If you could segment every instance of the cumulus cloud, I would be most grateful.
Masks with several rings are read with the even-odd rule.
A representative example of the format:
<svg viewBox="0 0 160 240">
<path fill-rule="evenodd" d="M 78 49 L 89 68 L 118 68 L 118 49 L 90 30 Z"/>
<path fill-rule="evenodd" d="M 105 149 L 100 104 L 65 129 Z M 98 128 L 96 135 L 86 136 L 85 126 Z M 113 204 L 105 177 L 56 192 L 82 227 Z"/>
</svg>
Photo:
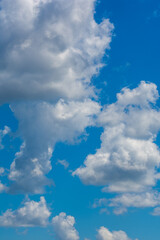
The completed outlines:
<svg viewBox="0 0 160 240">
<path fill-rule="evenodd" d="M 102 59 L 105 53 L 106 49 L 109 49 L 112 36 L 113 26 L 108 19 L 104 19 L 100 24 L 96 23 L 94 19 L 95 0 L 72 0 L 68 1 L 62 0 L 23 0 L 25 1 L 15 0 L 14 5 L 9 0 L 2 0 L 0 3 L 0 30 L 2 37 L 0 40 L 0 50 L 1 54 L 0 65 L 0 103 L 9 102 L 12 110 L 19 122 L 19 135 L 24 141 L 11 166 L 10 171 L 9 178 L 13 183 L 9 189 L 10 192 L 26 192 L 39 193 L 43 191 L 43 186 L 50 183 L 45 176 L 51 169 L 51 164 L 50 160 L 54 149 L 55 143 L 59 141 L 66 141 L 73 142 L 79 135 L 83 133 L 86 127 L 93 125 L 94 115 L 97 114 L 100 108 L 96 102 L 90 100 L 90 98 L 95 96 L 94 88 L 91 84 L 91 78 L 98 73 L 103 64 Z"/>
<path fill-rule="evenodd" d="M 128 193 L 122 194 L 110 200 L 109 206 L 111 207 L 115 207 L 114 212 L 114 213 L 118 215 L 123 213 L 127 211 L 127 208 L 132 207 L 140 208 L 151 207 L 155 207 L 159 205 L 160 205 L 160 195 L 159 193 L 155 191 L 150 191 L 152 192 L 145 192 L 137 194 L 135 193 Z M 156 213 L 156 210 L 153 211 Z M 157 214 L 152 214 L 155 215 Z"/>
<path fill-rule="evenodd" d="M 41 197 L 39 202 L 31 201 L 29 200 L 24 203 L 24 206 L 14 211 L 10 209 L 5 212 L 1 217 L 0 215 L 0 226 L 9 227 L 27 227 L 42 226 L 46 226 L 48 223 L 48 219 L 51 213 L 50 212 L 47 207 L 44 197 Z"/>
<path fill-rule="evenodd" d="M 102 227 L 98 230 L 97 239 L 98 240 L 131 240 L 124 231 L 116 231 L 110 232 L 107 228 L 103 227 Z"/>
<path fill-rule="evenodd" d="M 158 147 L 155 142 L 160 126 L 160 112 L 158 108 L 154 106 L 159 96 L 156 85 L 152 83 L 147 83 L 142 81 L 138 87 L 132 90 L 126 88 L 122 89 L 121 93 L 117 94 L 117 102 L 105 107 L 99 116 L 99 124 L 104 127 L 104 131 L 101 136 L 101 142 L 102 140 L 101 148 L 97 150 L 96 154 L 89 155 L 82 166 L 72 173 L 80 177 L 80 178 L 85 184 L 98 185 L 104 186 L 103 191 L 106 192 L 145 192 L 151 189 L 156 183 L 160 176 L 157 170 L 160 162 L 160 153 Z"/>
<path fill-rule="evenodd" d="M 66 213 L 61 212 L 58 216 L 55 216 L 52 220 L 52 226 L 53 224 L 54 231 L 56 235 L 56 239 L 61 240 L 79 240 L 79 235 L 77 231 L 74 226 L 75 222 L 75 218 L 72 216 L 67 216 Z"/>
<path fill-rule="evenodd" d="M 160 158 L 160 154 L 157 146 L 154 142 L 160 127 L 160 112 L 156 108 L 152 108 L 151 102 L 153 104 L 158 96 L 158 93 L 155 85 L 143 82 L 141 82 L 140 86 L 133 90 L 127 89 L 123 89 L 121 93 L 117 95 L 118 99 L 117 102 L 106 107 L 99 116 L 99 123 L 104 126 L 104 131 L 101 137 L 102 144 L 100 149 L 97 150 L 96 154 L 88 156 L 83 166 L 77 169 L 72 175 L 78 175 L 85 184 L 102 185 L 108 185 L 108 187 L 103 189 L 106 191 L 122 192 L 129 191 L 140 191 L 147 187 L 155 185 L 156 181 L 159 176 L 155 169 L 155 168 L 159 166 Z"/>
<path fill-rule="evenodd" d="M 113 26 L 108 19 L 103 20 L 99 25 L 94 21 L 94 6 L 95 0 L 72 0 L 68 1 L 62 0 L 15 0 L 13 5 L 11 0 L 2 0 L 0 3 L 0 30 L 1 34 L 0 45 L 0 51 L 1 55 L 0 64 L 0 102 L 10 102 L 18 100 L 47 100 L 56 101 L 60 98 L 75 99 L 79 99 L 93 94 L 93 89 L 89 87 L 91 78 L 102 66 L 101 61 L 106 49 L 109 49 L 112 34 Z"/>
<path fill-rule="evenodd" d="M 61 141 L 63 142 L 67 141 L 73 143 L 78 136 L 83 133 L 86 127 L 94 125 L 94 115 L 100 111 L 100 106 L 95 102 L 87 99 L 82 102 L 74 101 L 66 102 L 62 100 L 58 101 L 58 103 L 54 105 L 46 102 L 29 104 L 26 103 L 12 106 L 15 115 L 19 120 L 19 135 L 23 138 L 24 142 L 19 153 L 16 154 L 16 157 L 11 166 L 10 171 L 9 178 L 13 183 L 10 188 L 10 192 L 18 192 L 16 191 L 24 192 L 41 193 L 43 190 L 43 186 L 49 183 L 45 176 L 51 169 L 51 165 L 50 158 L 51 158 L 55 143 Z"/>
<path fill-rule="evenodd" d="M 64 214 L 63 212 L 61 213 L 52 219 L 52 223 L 56 237 L 57 240 L 78 240 L 79 238 L 79 234 L 75 228 L 74 226 L 75 222 L 75 221 L 74 217 L 71 216 L 67 216 L 65 212 Z M 98 233 L 96 237 L 97 240 L 131 240 L 124 231 L 114 231 L 112 232 L 110 231 L 106 228 L 102 226 L 97 231 Z M 89 239 L 87 238 L 85 238 L 85 240 Z M 138 240 L 137 238 L 136 240 Z"/>
</svg>

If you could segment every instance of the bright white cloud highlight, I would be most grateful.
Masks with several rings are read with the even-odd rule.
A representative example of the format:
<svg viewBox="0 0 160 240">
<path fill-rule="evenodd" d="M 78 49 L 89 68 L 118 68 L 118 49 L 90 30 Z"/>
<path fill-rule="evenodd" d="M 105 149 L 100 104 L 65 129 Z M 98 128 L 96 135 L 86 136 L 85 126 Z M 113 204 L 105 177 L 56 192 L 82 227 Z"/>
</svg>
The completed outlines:
<svg viewBox="0 0 160 240">
<path fill-rule="evenodd" d="M 94 0 L 72 0 L 68 1 L 64 0 L 15 0 L 13 5 L 11 0 L 2 0 L 0 3 L 0 30 L 1 34 L 0 45 L 0 51 L 1 55 L 0 64 L 0 102 L 11 102 L 17 100 L 59 100 L 59 98 L 76 99 L 82 98 L 87 95 L 93 95 L 93 89 L 89 86 L 92 75 L 97 74 L 100 67 L 102 67 L 101 61 L 106 49 L 109 49 L 112 35 L 113 26 L 108 19 L 104 19 L 99 25 L 94 21 Z"/>
<path fill-rule="evenodd" d="M 57 216 L 52 219 L 52 223 L 56 237 L 57 240 L 79 240 L 79 235 L 77 231 L 74 226 L 75 224 L 75 220 L 73 216 L 67 216 L 65 212 L 64 214 L 63 212 Z"/>
<path fill-rule="evenodd" d="M 19 153 L 17 153 L 16 157 L 11 166 L 9 178 L 13 183 L 11 186 L 10 191 L 15 192 L 19 191 L 22 192 L 28 192 L 39 193 L 43 191 L 43 186 L 49 183 L 45 176 L 51 169 L 51 164 L 50 159 L 56 142 L 68 142 L 73 143 L 78 136 L 84 132 L 86 127 L 94 125 L 94 117 L 100 110 L 100 106 L 95 102 L 87 99 L 82 102 L 75 101 L 65 102 L 61 100 L 55 105 L 47 103 L 19 104 L 12 106 L 15 115 L 19 120 L 19 128 L 20 136 L 23 138 L 24 142 Z"/>
<path fill-rule="evenodd" d="M 0 40 L 0 50 L 1 54 L 0 67 L 0 103 L 8 102 L 11 103 L 11 108 L 19 122 L 19 135 L 24 141 L 11 166 L 10 171 L 9 178 L 13 183 L 9 189 L 10 192 L 42 193 L 43 186 L 49 184 L 48 180 L 45 176 L 51 169 L 51 164 L 50 160 L 54 149 L 55 143 L 59 141 L 63 141 L 74 142 L 75 139 L 84 132 L 86 127 L 93 125 L 94 115 L 98 113 L 100 108 L 96 102 L 90 100 L 89 98 L 95 96 L 94 88 L 91 84 L 91 78 L 98 73 L 100 68 L 103 66 L 102 59 L 106 50 L 110 48 L 110 44 L 112 36 L 113 26 L 108 19 L 105 19 L 99 24 L 94 21 L 95 0 L 24 0 L 23 2 L 19 0 L 15 0 L 13 5 L 10 0 L 2 0 L 0 3 L 0 30 L 2 37 Z"/>
<path fill-rule="evenodd" d="M 103 227 L 102 227 L 98 230 L 97 239 L 98 240 L 131 240 L 124 231 L 116 231 L 110 232 L 107 228 Z"/>
<path fill-rule="evenodd" d="M 46 226 L 48 223 L 48 219 L 51 213 L 50 212 L 47 207 L 44 197 L 41 197 L 39 202 L 31 201 L 29 200 L 24 203 L 24 206 L 14 211 L 10 209 L 5 212 L 1 217 L 0 215 L 0 226 L 9 227 L 27 227 L 42 226 Z"/>
<path fill-rule="evenodd" d="M 132 90 L 126 88 L 122 89 L 121 93 L 117 94 L 117 102 L 105 107 L 99 116 L 99 124 L 104 127 L 104 131 L 101 137 L 102 144 L 100 149 L 97 150 L 96 154 L 88 156 L 84 163 L 84 165 L 77 169 L 73 174 L 79 176 L 82 181 L 86 184 L 105 186 L 102 191 L 117 192 L 148 192 L 156 183 L 160 176 L 156 169 L 159 168 L 160 158 L 160 153 L 158 147 L 155 143 L 156 137 L 160 128 L 160 112 L 158 108 L 154 106 L 155 103 L 159 96 L 156 85 L 152 83 L 141 82 L 141 84 L 136 88 Z M 134 195 L 126 195 L 130 197 Z M 151 194 L 152 197 L 155 194 Z"/>
<path fill-rule="evenodd" d="M 7 187 L 3 184 L 2 184 L 0 180 L 0 193 L 7 191 Z"/>
</svg>

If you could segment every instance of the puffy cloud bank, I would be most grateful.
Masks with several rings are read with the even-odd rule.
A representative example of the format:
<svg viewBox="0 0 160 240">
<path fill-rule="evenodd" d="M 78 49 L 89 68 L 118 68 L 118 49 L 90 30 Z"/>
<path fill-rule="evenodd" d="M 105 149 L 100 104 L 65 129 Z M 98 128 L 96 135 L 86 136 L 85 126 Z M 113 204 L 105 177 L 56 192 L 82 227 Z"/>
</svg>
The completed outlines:
<svg viewBox="0 0 160 240">
<path fill-rule="evenodd" d="M 16 116 L 19 120 L 19 129 L 20 133 L 24 140 L 24 143 L 21 147 L 21 151 L 15 155 L 16 157 L 11 166 L 9 177 L 13 183 L 11 186 L 9 191 L 14 192 L 26 192 L 41 193 L 43 190 L 43 186 L 49 183 L 45 176 L 51 169 L 51 165 L 50 158 L 51 158 L 55 143 L 60 141 L 65 142 L 65 141 L 72 142 L 81 134 L 83 133 L 86 127 L 94 125 L 93 116 L 99 112 L 100 108 L 98 104 L 90 100 L 86 100 L 82 102 L 72 101 L 65 103 L 64 101 L 60 100 L 57 104 L 53 105 L 45 102 L 44 103 L 26 104 L 27 103 L 17 105 L 12 107 L 14 110 Z"/>
<path fill-rule="evenodd" d="M 104 192 L 129 193 L 125 195 L 122 195 L 114 200 L 112 204 L 113 205 L 119 201 L 126 207 L 133 206 L 154 206 L 159 204 L 159 195 L 151 190 L 156 184 L 160 176 L 158 171 L 160 160 L 160 152 L 158 147 L 155 142 L 158 133 L 160 129 L 160 111 L 155 105 L 156 101 L 159 97 L 156 85 L 152 83 L 141 82 L 139 86 L 132 90 L 125 88 L 117 95 L 117 102 L 116 102 L 105 107 L 99 116 L 99 125 L 104 126 L 104 131 L 101 137 L 101 148 L 97 150 L 96 154 L 89 155 L 82 166 L 76 170 L 73 174 L 79 176 L 82 181 L 86 184 L 97 185 L 104 186 L 103 190 Z M 146 200 L 142 203 L 140 199 L 146 196 Z M 139 197 L 134 195 L 140 193 Z"/>
<path fill-rule="evenodd" d="M 74 217 L 70 216 L 67 216 L 66 213 L 60 213 L 59 215 L 53 218 L 52 222 L 56 236 L 56 239 L 59 240 L 79 240 L 79 235 L 77 231 L 74 226 L 75 222 L 75 221 Z M 124 231 L 114 231 L 112 232 L 110 231 L 106 228 L 102 226 L 96 231 L 98 232 L 96 238 L 98 240 L 131 240 Z M 137 238 L 136 240 L 138 240 Z"/>
<path fill-rule="evenodd" d="M 47 207 L 44 197 L 41 197 L 39 202 L 31 201 L 29 200 L 24 203 L 24 206 L 14 211 L 10 209 L 5 212 L 1 217 L 0 215 L 0 226 L 9 227 L 27 227 L 42 226 L 46 226 L 48 223 L 48 219 L 51 214 Z"/>
<path fill-rule="evenodd" d="M 61 240 L 79 240 L 79 235 L 77 231 L 74 226 L 75 222 L 75 218 L 72 216 L 67 216 L 66 213 L 61 212 L 58 216 L 57 216 L 52 219 L 52 224 L 54 228 L 54 231 L 56 235 L 56 239 Z"/>
<path fill-rule="evenodd" d="M 11 166 L 9 178 L 13 183 L 8 191 L 14 193 L 16 192 L 39 193 L 43 191 L 43 186 L 50 183 L 45 176 L 51 169 L 50 159 L 56 142 L 61 141 L 73 141 L 84 132 L 86 127 L 94 124 L 93 120 L 100 108 L 96 102 L 92 100 L 95 95 L 94 88 L 91 83 L 91 78 L 98 73 L 100 68 L 103 66 L 102 59 L 106 50 L 110 48 L 113 26 L 108 19 L 104 19 L 99 25 L 94 19 L 95 0 L 72 0 L 68 1 L 64 0 L 15 0 L 13 5 L 11 0 L 2 0 L 0 3 L 0 31 L 2 36 L 0 40 L 0 50 L 1 54 L 0 65 L 0 103 L 11 102 L 11 108 L 19 122 L 19 135 L 24 141 Z"/>
<path fill-rule="evenodd" d="M 97 239 L 98 240 L 131 240 L 124 231 L 116 231 L 110 232 L 107 228 L 103 227 L 102 227 L 98 230 Z"/>
<path fill-rule="evenodd" d="M 68 1 L 62 0 L 15 0 L 13 5 L 11 0 L 2 0 L 0 3 L 0 33 L 1 31 L 0 48 L 1 55 L 0 64 L 0 102 L 10 102 L 18 100 L 47 100 L 56 101 L 60 98 L 74 99 L 78 99 L 89 95 L 93 95 L 93 90 L 89 85 L 92 76 L 97 73 L 101 65 L 101 59 L 108 48 L 111 40 L 113 25 L 106 19 L 98 25 L 94 19 L 94 0 L 72 0 Z"/>
<path fill-rule="evenodd" d="M 109 200 L 109 206 L 114 207 L 117 214 L 126 210 L 127 207 L 155 207 L 159 205 L 159 194 L 152 190 L 160 176 L 157 170 L 160 160 L 160 152 L 155 142 L 160 126 L 160 110 L 154 106 L 158 97 L 158 92 L 155 84 L 143 82 L 136 88 L 132 90 L 125 88 L 117 95 L 117 102 L 107 106 L 101 111 L 98 103 L 94 100 L 95 92 L 91 82 L 92 77 L 98 73 L 103 64 L 102 59 L 106 50 L 110 48 L 113 26 L 107 18 L 99 24 L 94 21 L 95 0 L 23 0 L 15 0 L 13 5 L 11 0 L 0 0 L 0 7 L 0 50 L 1 54 L 0 65 L 0 104 L 9 103 L 11 108 L 19 122 L 18 134 L 23 139 L 23 143 L 10 168 L 9 178 L 12 184 L 7 188 L 0 182 L 0 191 L 31 193 L 42 193 L 45 185 L 51 182 L 45 177 L 51 169 L 51 159 L 55 144 L 59 142 L 72 142 L 85 132 L 86 127 L 96 125 L 105 127 L 101 138 L 102 144 L 95 154 L 89 155 L 83 165 L 74 172 L 85 184 L 99 185 L 103 186 L 103 192 L 121 193 L 114 198 Z M 51 213 L 48 209 L 44 198 L 42 197 L 39 202 L 31 201 L 26 201 L 23 207 L 16 210 L 7 210 L 0 218 L 0 226 L 46 226 Z M 75 218 L 62 213 L 52 219 L 52 224 L 58 239 L 68 239 L 79 240 L 79 235 L 74 226 Z M 97 239 L 106 239 L 113 240 L 120 239 L 129 240 L 127 236 L 123 231 L 111 232 L 103 227 L 98 230 Z M 10 131 L 7 127 L 0 131 L 0 141 Z M 159 206 L 151 214 L 159 215 Z M 98 120 L 94 118 L 98 115 Z"/>
<path fill-rule="evenodd" d="M 67 213 L 62 212 L 58 215 L 52 218 L 52 221 L 49 221 L 49 217 L 51 216 L 51 213 L 48 208 L 44 197 L 41 197 L 39 202 L 29 200 L 25 201 L 24 206 L 14 211 L 10 209 L 8 210 L 0 216 L 0 226 L 7 227 L 32 227 L 39 226 L 43 227 L 49 225 L 53 227 L 54 233 L 54 239 L 61 240 L 78 240 L 80 239 L 79 234 L 74 225 L 75 225 L 75 218 L 72 216 L 65 214 Z M 107 228 L 103 227 L 101 227 L 96 231 L 98 232 L 96 238 L 98 240 L 131 240 L 124 231 L 116 231 L 110 232 Z"/>
</svg>

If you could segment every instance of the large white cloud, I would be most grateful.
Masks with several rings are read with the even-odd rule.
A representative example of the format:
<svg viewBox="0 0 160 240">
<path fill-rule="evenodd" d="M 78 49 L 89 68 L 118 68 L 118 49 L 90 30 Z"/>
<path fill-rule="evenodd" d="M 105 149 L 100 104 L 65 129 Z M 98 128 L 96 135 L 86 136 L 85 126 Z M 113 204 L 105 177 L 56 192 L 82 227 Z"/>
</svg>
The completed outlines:
<svg viewBox="0 0 160 240">
<path fill-rule="evenodd" d="M 131 240 L 124 231 L 114 231 L 112 232 L 107 229 L 108 228 L 102 227 L 99 230 L 98 228 L 97 240 Z"/>
<path fill-rule="evenodd" d="M 160 112 L 158 108 L 153 105 L 156 101 L 158 97 L 158 92 L 155 84 L 151 83 L 142 82 L 137 88 L 131 90 L 127 88 L 123 89 L 121 93 L 117 94 L 117 102 L 107 106 L 102 112 L 99 117 L 99 124 L 104 127 L 104 131 L 101 137 L 102 144 L 100 149 L 97 150 L 96 154 L 88 156 L 84 163 L 84 165 L 77 169 L 73 174 L 79 176 L 80 178 L 85 184 L 100 185 L 105 186 L 102 191 L 117 192 L 145 192 L 151 189 L 156 183 L 160 176 L 156 169 L 159 167 L 160 159 L 160 153 L 158 147 L 155 143 L 156 137 L 160 128 Z"/>
<path fill-rule="evenodd" d="M 77 231 L 74 226 L 75 224 L 75 218 L 72 216 L 67 216 L 66 213 L 61 212 L 58 216 L 56 216 L 52 219 L 52 223 L 54 230 L 54 231 L 56 235 L 56 239 L 61 240 L 79 240 L 79 235 Z"/>
<path fill-rule="evenodd" d="M 13 5 L 12 0 L 2 0 L 0 3 L 0 30 L 1 34 L 0 43 L 0 52 L 1 56 L 0 63 L 0 103 L 21 100 L 50 100 L 54 101 L 60 98 L 78 99 L 89 95 L 93 95 L 93 89 L 89 86 L 92 75 L 97 74 L 100 67 L 102 67 L 101 60 L 105 52 L 109 47 L 111 40 L 113 26 L 106 18 L 102 23 L 97 24 L 94 19 L 94 6 L 95 0 L 72 0 L 68 1 L 64 0 L 15 0 Z"/>
<path fill-rule="evenodd" d="M 91 78 L 96 74 L 103 65 L 102 60 L 106 49 L 109 49 L 113 30 L 113 26 L 108 19 L 105 19 L 99 24 L 94 21 L 95 0 L 72 0 L 68 1 L 64 0 L 15 0 L 13 5 L 11 0 L 2 0 L 0 3 L 0 31 L 2 36 L 0 40 L 0 51 L 1 55 L 0 64 L 0 103 L 8 102 L 11 103 L 11 108 L 19 122 L 19 135 L 24 142 L 19 153 L 17 153 L 10 170 L 9 179 L 14 182 L 9 190 L 13 193 L 17 191 L 37 193 L 42 192 L 43 186 L 49 183 L 45 176 L 51 169 L 50 159 L 56 142 L 61 141 L 72 141 L 81 134 L 82 134 L 87 126 L 93 125 L 94 114 L 98 113 L 99 107 L 96 102 L 89 100 L 89 98 L 95 96 L 94 88 L 91 84 Z"/>
<path fill-rule="evenodd" d="M 27 200 L 24 204 L 24 206 L 14 211 L 10 209 L 5 212 L 1 217 L 0 215 L 0 226 L 9 227 L 27 227 L 42 226 L 46 226 L 48 223 L 48 219 L 51 214 L 48 208 L 47 207 L 44 197 L 41 197 L 39 202 Z"/>
<path fill-rule="evenodd" d="M 51 169 L 51 165 L 50 160 L 55 143 L 60 141 L 64 142 L 67 141 L 71 143 L 81 134 L 83 133 L 86 127 L 94 125 L 94 115 L 100 111 L 100 107 L 97 103 L 87 99 L 82 102 L 76 101 L 65 102 L 61 100 L 56 104 L 54 105 L 46 102 L 42 103 L 16 104 L 15 106 L 11 105 L 16 117 L 19 119 L 19 135 L 23 138 L 24 142 L 19 153 L 17 153 L 16 157 L 11 166 L 9 178 L 14 182 L 11 186 L 10 191 L 14 192 L 18 191 L 23 192 L 28 192 L 39 193 L 43 191 L 43 186 L 49 183 L 45 176 Z"/>
</svg>

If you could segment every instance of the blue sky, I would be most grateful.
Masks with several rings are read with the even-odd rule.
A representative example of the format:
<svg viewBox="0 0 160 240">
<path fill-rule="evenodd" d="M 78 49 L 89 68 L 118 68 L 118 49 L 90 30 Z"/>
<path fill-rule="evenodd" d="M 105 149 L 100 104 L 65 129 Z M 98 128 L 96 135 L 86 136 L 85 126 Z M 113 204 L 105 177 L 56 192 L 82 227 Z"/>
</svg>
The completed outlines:
<svg viewBox="0 0 160 240">
<path fill-rule="evenodd" d="M 30 240 L 34 239 L 45 240 L 151 240 L 159 240 L 160 197 L 159 190 L 160 137 L 159 82 L 160 70 L 159 65 L 160 43 L 160 4 L 158 0 L 137 0 L 133 1 L 121 0 L 102 0 L 98 1 L 88 0 L 17 0 L 0 0 L 0 51 L 1 55 L 0 64 L 0 167 L 0 236 L 2 240 L 18 239 Z"/>
</svg>

